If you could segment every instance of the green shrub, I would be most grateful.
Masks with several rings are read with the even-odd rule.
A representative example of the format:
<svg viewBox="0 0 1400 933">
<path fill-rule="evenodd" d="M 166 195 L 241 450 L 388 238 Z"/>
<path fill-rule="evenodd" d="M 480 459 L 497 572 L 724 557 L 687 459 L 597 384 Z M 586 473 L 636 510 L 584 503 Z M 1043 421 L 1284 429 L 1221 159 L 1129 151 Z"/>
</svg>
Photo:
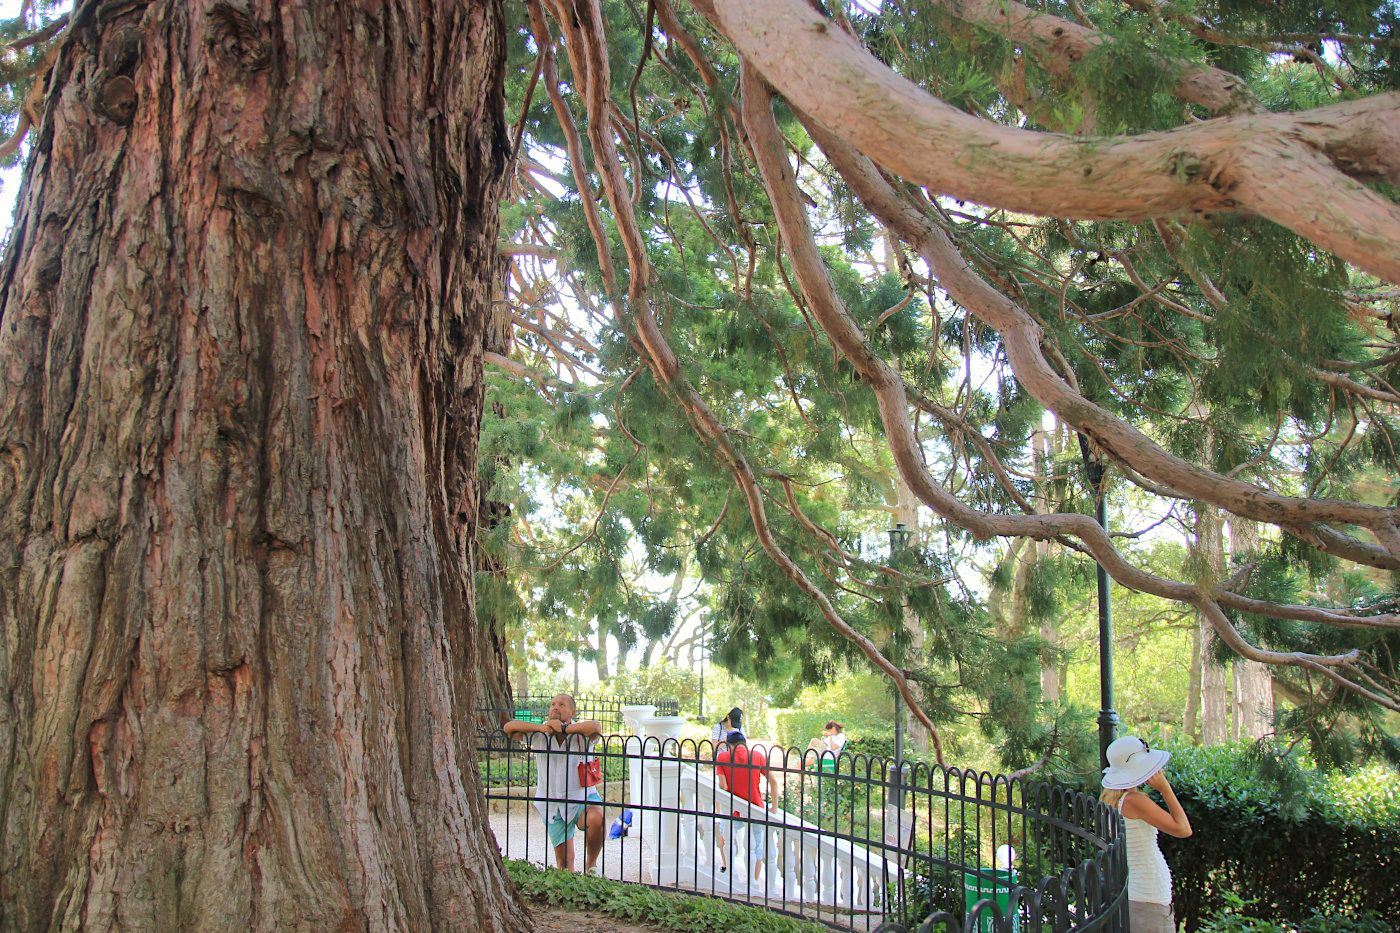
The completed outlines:
<svg viewBox="0 0 1400 933">
<path fill-rule="evenodd" d="M 481 768 L 482 783 L 486 786 L 533 786 L 535 782 L 535 763 L 532 757 L 528 758 L 521 755 L 508 755 L 499 753 L 483 757 Z"/>
<path fill-rule="evenodd" d="M 1196 931 L 1275 933 L 1272 925 L 1241 926 L 1253 916 L 1285 925 L 1277 929 L 1302 932 L 1341 929 L 1335 917 L 1364 918 L 1366 910 L 1394 920 L 1378 929 L 1400 931 L 1400 887 L 1393 882 L 1400 868 L 1400 775 L 1385 768 L 1368 768 L 1345 774 L 1322 774 L 1295 756 L 1279 756 L 1264 746 L 1218 746 L 1205 749 L 1177 748 L 1168 772 L 1193 826 L 1194 835 L 1186 840 L 1159 837 L 1172 871 L 1176 915 L 1188 933 Z M 1370 932 L 1374 927 L 1364 925 L 1353 930 Z"/>
<path fill-rule="evenodd" d="M 805 748 L 812 739 L 820 735 L 827 722 L 833 720 L 841 722 L 847 738 L 846 751 L 852 754 L 862 754 L 887 758 L 892 757 L 894 740 L 892 720 L 874 715 L 833 715 L 829 712 L 790 710 L 774 713 L 776 740 L 783 746 Z"/>
<path fill-rule="evenodd" d="M 706 896 L 661 891 L 638 884 L 627 883 L 570 872 L 546 869 L 529 862 L 506 860 L 506 867 L 520 892 L 528 898 L 560 906 L 598 911 L 618 919 L 651 924 L 676 933 L 830 933 L 822 925 L 775 913 L 763 908 L 741 905 Z"/>
<path fill-rule="evenodd" d="M 1390 933 L 1392 927 L 1372 910 L 1358 915 L 1339 915 L 1316 912 L 1298 924 L 1258 918 L 1249 915 L 1255 911 L 1255 900 L 1247 901 L 1228 891 L 1224 896 L 1226 908 L 1199 927 L 1200 933 Z"/>
<path fill-rule="evenodd" d="M 783 744 L 805 748 L 810 740 L 818 736 L 828 721 L 834 720 L 842 723 L 848 740 L 847 750 L 853 753 L 892 758 L 894 733 L 893 720 L 894 702 L 889 685 L 882 677 L 866 673 L 850 672 L 822 686 L 809 686 L 802 691 L 789 710 L 774 710 L 775 736 Z"/>
<path fill-rule="evenodd" d="M 789 747 L 805 747 L 808 742 L 819 735 L 827 722 L 833 717 L 826 713 L 799 710 L 775 711 L 775 738 L 781 745 Z"/>
<path fill-rule="evenodd" d="M 907 915 L 912 918 L 924 918 L 936 911 L 943 911 L 956 916 L 962 916 L 965 910 L 964 885 L 966 868 L 976 868 L 982 865 L 980 854 L 980 840 L 975 830 L 961 825 L 950 826 L 946 835 L 929 849 L 923 845 L 924 840 L 916 839 L 915 846 L 922 856 L 911 860 L 911 874 L 905 890 Z M 899 896 L 897 890 L 891 890 L 892 901 Z"/>
</svg>

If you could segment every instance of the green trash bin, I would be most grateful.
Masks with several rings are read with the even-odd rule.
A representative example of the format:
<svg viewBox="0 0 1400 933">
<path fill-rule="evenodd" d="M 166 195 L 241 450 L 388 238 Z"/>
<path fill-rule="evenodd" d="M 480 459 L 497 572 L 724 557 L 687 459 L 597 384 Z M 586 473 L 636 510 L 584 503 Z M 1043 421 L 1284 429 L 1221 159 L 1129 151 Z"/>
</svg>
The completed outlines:
<svg viewBox="0 0 1400 933">
<path fill-rule="evenodd" d="M 965 909 L 970 916 L 974 906 L 983 899 L 993 900 L 1003 917 L 1007 917 L 1010 907 L 1012 887 L 1016 884 L 1017 876 L 1015 870 L 985 869 L 978 872 L 965 872 L 964 877 Z M 997 928 L 993 914 L 990 910 L 984 910 L 978 920 L 977 933 L 997 933 Z M 1019 913 L 1012 913 L 1008 918 L 1010 922 L 1009 930 L 1019 933 Z"/>
</svg>

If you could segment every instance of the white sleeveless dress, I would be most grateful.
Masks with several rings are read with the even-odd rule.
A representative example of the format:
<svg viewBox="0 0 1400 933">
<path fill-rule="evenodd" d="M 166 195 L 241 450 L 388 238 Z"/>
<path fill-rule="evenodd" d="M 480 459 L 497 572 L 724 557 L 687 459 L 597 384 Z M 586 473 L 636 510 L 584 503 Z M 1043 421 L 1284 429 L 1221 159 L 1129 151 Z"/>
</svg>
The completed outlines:
<svg viewBox="0 0 1400 933">
<path fill-rule="evenodd" d="M 1126 850 L 1128 869 L 1128 893 L 1131 927 L 1134 933 L 1167 933 L 1176 929 L 1170 908 L 1172 897 L 1172 883 L 1170 870 L 1158 844 L 1158 829 L 1145 821 L 1124 816 Z M 1120 814 L 1126 795 L 1117 802 Z"/>
<path fill-rule="evenodd" d="M 1129 901 L 1168 905 L 1172 900 L 1172 883 L 1170 870 L 1158 844 L 1158 829 L 1145 821 L 1125 817 Z M 1126 796 L 1117 802 L 1120 813 Z"/>
</svg>

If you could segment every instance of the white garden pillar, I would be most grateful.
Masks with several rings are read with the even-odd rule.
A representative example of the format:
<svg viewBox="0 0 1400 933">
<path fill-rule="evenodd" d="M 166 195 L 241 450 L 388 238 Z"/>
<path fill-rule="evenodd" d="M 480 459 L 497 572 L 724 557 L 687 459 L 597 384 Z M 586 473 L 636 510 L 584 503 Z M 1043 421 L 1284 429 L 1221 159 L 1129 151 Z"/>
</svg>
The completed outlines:
<svg viewBox="0 0 1400 933">
<path fill-rule="evenodd" d="M 648 718 L 654 715 L 656 708 L 655 704 L 639 704 L 637 705 L 624 705 L 620 707 L 625 732 L 630 735 L 640 735 L 639 721 L 643 718 Z"/>
</svg>

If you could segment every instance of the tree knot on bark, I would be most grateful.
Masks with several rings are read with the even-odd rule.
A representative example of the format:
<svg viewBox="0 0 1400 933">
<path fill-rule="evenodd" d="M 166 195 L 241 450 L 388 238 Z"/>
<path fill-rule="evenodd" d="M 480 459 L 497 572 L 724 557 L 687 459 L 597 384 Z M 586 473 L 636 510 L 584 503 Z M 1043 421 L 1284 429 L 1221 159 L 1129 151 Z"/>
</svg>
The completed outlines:
<svg viewBox="0 0 1400 933">
<path fill-rule="evenodd" d="M 137 106 L 136 85 L 132 78 L 140 59 L 143 40 L 141 30 L 129 24 L 113 28 L 103 39 L 100 58 L 101 65 L 91 80 L 93 110 L 109 120 L 123 126 L 131 125 Z"/>
<path fill-rule="evenodd" d="M 113 122 L 128 127 L 134 118 L 137 102 L 135 84 L 129 76 L 117 75 L 107 78 L 99 87 L 94 99 L 94 107 L 97 112 Z"/>
<path fill-rule="evenodd" d="M 1202 159 L 1193 153 L 1187 152 L 1175 152 L 1170 158 L 1168 169 L 1181 183 L 1188 183 L 1196 179 L 1201 173 L 1204 167 Z"/>
<path fill-rule="evenodd" d="M 268 67 L 272 60 L 272 46 L 250 13 L 230 3 L 218 3 L 211 10 L 209 16 L 211 24 L 207 41 L 209 46 L 235 65 L 248 71 L 256 71 Z"/>
</svg>

